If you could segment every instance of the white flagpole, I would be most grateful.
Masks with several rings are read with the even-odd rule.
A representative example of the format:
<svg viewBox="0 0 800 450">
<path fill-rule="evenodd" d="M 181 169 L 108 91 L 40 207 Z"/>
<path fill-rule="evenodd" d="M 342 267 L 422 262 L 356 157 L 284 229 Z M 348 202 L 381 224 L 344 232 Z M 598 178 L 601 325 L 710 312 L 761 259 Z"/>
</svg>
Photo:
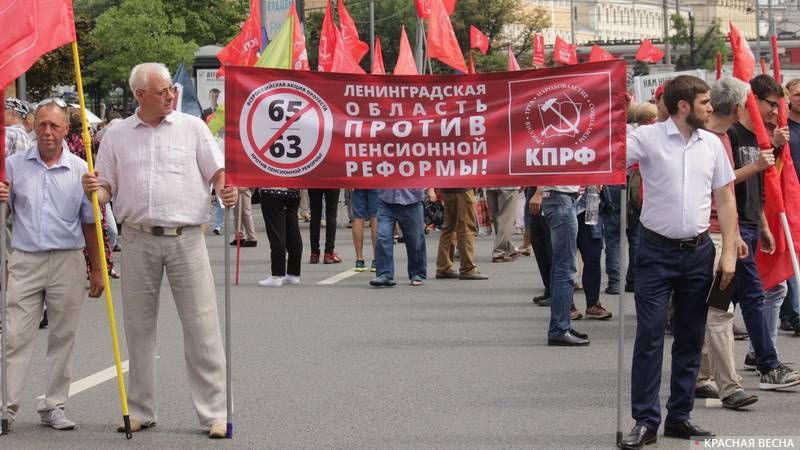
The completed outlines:
<svg viewBox="0 0 800 450">
<path fill-rule="evenodd" d="M 621 190 L 620 212 L 621 216 L 620 221 L 620 256 L 619 254 L 620 280 L 618 318 L 618 356 L 617 379 L 617 397 L 616 401 L 617 413 L 616 443 L 619 446 L 623 437 L 622 426 L 623 415 L 622 410 L 623 385 L 624 365 L 624 339 L 625 313 L 624 308 L 625 290 L 622 282 L 623 278 L 627 272 L 628 261 L 627 222 L 627 198 L 626 185 Z"/>
<path fill-rule="evenodd" d="M 794 245 L 787 217 L 785 212 L 781 212 L 780 217 L 791 258 L 794 276 L 797 286 L 800 286 L 800 267 Z M 800 289 L 798 289 L 794 293 L 796 299 L 800 297 Z"/>
<path fill-rule="evenodd" d="M 229 230 L 230 208 L 225 207 L 223 227 L 224 240 L 223 244 L 224 250 L 224 298 L 225 320 L 225 343 L 226 365 L 226 404 L 227 422 L 226 437 L 230 440 L 233 436 L 233 417 L 232 394 L 232 377 L 231 330 L 230 271 L 230 259 Z"/>
<path fill-rule="evenodd" d="M 0 435 L 9 433 L 9 424 L 7 412 L 8 404 L 7 371 L 7 336 L 8 332 L 7 315 L 7 305 L 6 301 L 7 293 L 6 256 L 6 242 L 7 234 L 6 221 L 7 211 L 5 205 L 0 205 L 0 302 L 2 302 L 0 316 L 0 325 L 4 328 L 0 333 L 0 347 L 2 347 L 0 358 L 2 367 L 2 380 L 0 389 L 2 389 L 2 420 L 0 428 Z"/>
</svg>

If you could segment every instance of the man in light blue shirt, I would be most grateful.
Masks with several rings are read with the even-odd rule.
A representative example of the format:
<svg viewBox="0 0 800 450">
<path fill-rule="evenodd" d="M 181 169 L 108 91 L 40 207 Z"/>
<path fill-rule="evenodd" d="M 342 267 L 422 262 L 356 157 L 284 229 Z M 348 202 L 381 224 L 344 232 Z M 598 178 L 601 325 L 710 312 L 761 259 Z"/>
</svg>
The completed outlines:
<svg viewBox="0 0 800 450">
<path fill-rule="evenodd" d="M 47 393 L 37 406 L 42 424 L 60 430 L 73 430 L 76 425 L 65 416 L 64 409 L 71 379 L 70 363 L 85 290 L 86 265 L 82 248 L 87 247 L 90 258 L 90 297 L 99 297 L 103 289 L 99 251 L 94 231 L 94 219 L 91 206 L 83 192 L 80 178 L 87 170 L 87 163 L 64 149 L 63 143 L 69 127 L 68 112 L 61 100 L 41 103 L 37 108 L 35 119 L 36 145 L 26 151 L 15 153 L 6 160 L 6 183 L 0 183 L 0 202 L 9 204 L 13 226 L 10 255 L 8 262 L 7 322 L 8 406 L 9 426 L 16 417 L 44 302 L 49 312 L 49 329 L 47 355 L 49 369 Z"/>
</svg>

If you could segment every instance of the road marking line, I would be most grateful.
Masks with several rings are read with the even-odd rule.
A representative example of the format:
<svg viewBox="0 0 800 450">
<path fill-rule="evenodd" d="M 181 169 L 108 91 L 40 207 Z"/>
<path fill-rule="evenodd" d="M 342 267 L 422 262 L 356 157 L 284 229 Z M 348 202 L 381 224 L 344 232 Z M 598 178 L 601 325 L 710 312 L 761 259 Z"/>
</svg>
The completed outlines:
<svg viewBox="0 0 800 450">
<path fill-rule="evenodd" d="M 331 285 L 350 277 L 356 275 L 361 272 L 356 272 L 353 268 L 328 278 L 317 283 L 317 284 L 322 285 Z"/>
<path fill-rule="evenodd" d="M 112 366 L 75 382 L 70 385 L 68 397 L 70 397 L 116 377 L 116 366 Z M 128 371 L 129 365 L 129 360 L 122 361 L 122 372 L 124 373 Z M 38 400 L 45 399 L 44 394 L 36 398 Z"/>
</svg>

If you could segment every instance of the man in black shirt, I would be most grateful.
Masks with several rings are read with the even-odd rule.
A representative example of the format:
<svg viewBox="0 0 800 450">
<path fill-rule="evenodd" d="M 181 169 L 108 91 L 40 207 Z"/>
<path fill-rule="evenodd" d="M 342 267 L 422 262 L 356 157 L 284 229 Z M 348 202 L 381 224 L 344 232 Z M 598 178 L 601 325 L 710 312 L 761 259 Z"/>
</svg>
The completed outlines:
<svg viewBox="0 0 800 450">
<path fill-rule="evenodd" d="M 749 253 L 747 257 L 737 261 L 735 278 L 736 288 L 736 299 L 739 303 L 755 354 L 758 369 L 761 375 L 759 389 L 778 389 L 800 384 L 800 374 L 784 365 L 778 360 L 776 348 L 770 336 L 770 331 L 764 315 L 764 302 L 765 294 L 755 262 L 755 251 L 774 252 L 774 240 L 763 212 L 763 178 L 761 172 L 774 163 L 771 149 L 761 152 L 758 146 L 753 124 L 748 111 L 743 111 L 739 122 L 727 131 L 731 142 L 736 178 L 735 192 L 740 233 L 741 237 L 748 245 Z M 775 80 L 767 75 L 759 75 L 750 82 L 751 88 L 757 99 L 761 117 L 765 124 L 775 122 L 778 101 L 783 95 L 783 89 Z M 785 143 L 785 135 L 779 131 L 773 135 L 773 145 L 779 147 Z"/>
</svg>

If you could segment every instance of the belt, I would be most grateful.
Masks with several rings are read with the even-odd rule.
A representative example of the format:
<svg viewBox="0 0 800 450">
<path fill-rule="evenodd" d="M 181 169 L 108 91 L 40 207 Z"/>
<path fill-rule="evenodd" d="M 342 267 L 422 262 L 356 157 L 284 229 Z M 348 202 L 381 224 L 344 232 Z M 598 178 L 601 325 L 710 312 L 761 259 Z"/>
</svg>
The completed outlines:
<svg viewBox="0 0 800 450">
<path fill-rule="evenodd" d="M 652 241 L 663 243 L 673 246 L 681 250 L 693 250 L 710 237 L 709 233 L 707 230 L 700 234 L 692 238 L 680 239 L 675 239 L 666 237 L 659 234 L 642 226 L 642 229 L 644 236 Z"/>
<path fill-rule="evenodd" d="M 579 193 L 570 193 L 558 191 L 543 191 L 542 194 L 542 198 L 546 198 L 554 194 L 571 197 L 571 198 L 576 199 L 579 197 Z"/>
<path fill-rule="evenodd" d="M 155 236 L 181 236 L 184 230 L 193 226 L 168 227 L 156 226 L 152 226 L 140 224 L 126 222 L 123 224 L 133 229 L 151 234 Z"/>
</svg>

